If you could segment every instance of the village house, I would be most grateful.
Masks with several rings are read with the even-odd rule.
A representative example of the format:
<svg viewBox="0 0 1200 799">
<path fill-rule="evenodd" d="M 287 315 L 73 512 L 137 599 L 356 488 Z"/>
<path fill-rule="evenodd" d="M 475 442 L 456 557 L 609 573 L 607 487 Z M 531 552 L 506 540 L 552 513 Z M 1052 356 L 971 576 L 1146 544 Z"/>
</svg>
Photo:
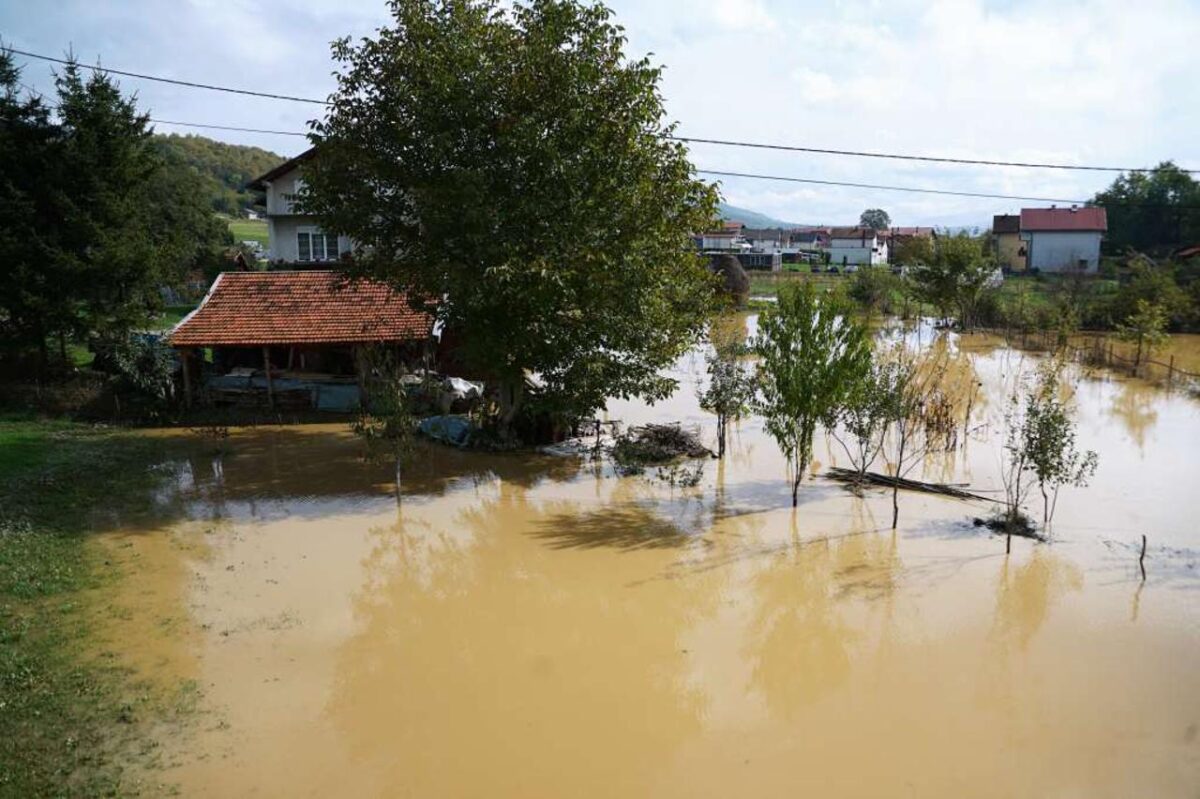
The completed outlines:
<svg viewBox="0 0 1200 799">
<path fill-rule="evenodd" d="M 274 265 L 291 265 L 301 268 L 315 267 L 337 261 L 352 250 L 350 238 L 323 231 L 313 218 L 299 212 L 297 199 L 304 186 L 303 167 L 314 155 L 315 149 L 310 149 L 287 161 L 248 184 L 247 188 L 265 193 L 265 218 L 267 222 L 269 242 L 267 258 Z"/>
<path fill-rule="evenodd" d="M 724 222 L 720 229 L 707 231 L 701 234 L 699 245 L 701 250 L 707 252 L 716 251 L 733 252 L 749 250 L 750 246 L 743 237 L 742 232 L 743 227 L 740 223 Z"/>
<path fill-rule="evenodd" d="M 888 250 L 886 241 L 881 240 L 876 231 L 869 227 L 860 226 L 844 228 L 832 228 L 830 235 L 830 264 L 841 267 L 883 264 L 887 262 Z"/>
<path fill-rule="evenodd" d="M 332 270 L 229 272 L 220 274 L 198 307 L 171 331 L 168 342 L 179 352 L 183 365 L 185 402 L 191 403 L 196 388 L 203 388 L 203 398 L 217 404 L 254 405 L 300 409 L 351 411 L 363 400 L 365 355 L 367 347 L 386 347 L 404 364 L 416 368 L 435 354 L 434 316 L 412 306 L 405 296 L 378 282 L 363 280 L 351 282 Z M 202 374 L 200 352 L 207 347 L 212 349 L 211 375 Z"/>
<path fill-rule="evenodd" d="M 994 215 L 992 227 L 992 237 L 993 251 L 999 265 L 1004 269 L 1015 272 L 1023 272 L 1026 268 L 1026 245 L 1022 238 L 1020 228 L 1021 216 L 1012 214 Z"/>
<path fill-rule="evenodd" d="M 1020 239 L 1025 244 L 1027 268 L 1044 272 L 1080 271 L 1086 273 L 1094 273 L 1098 270 L 1101 240 L 1107 229 L 1106 210 L 1101 207 L 1086 206 L 1054 207 L 1046 209 L 1022 209 L 1020 215 Z"/>
</svg>

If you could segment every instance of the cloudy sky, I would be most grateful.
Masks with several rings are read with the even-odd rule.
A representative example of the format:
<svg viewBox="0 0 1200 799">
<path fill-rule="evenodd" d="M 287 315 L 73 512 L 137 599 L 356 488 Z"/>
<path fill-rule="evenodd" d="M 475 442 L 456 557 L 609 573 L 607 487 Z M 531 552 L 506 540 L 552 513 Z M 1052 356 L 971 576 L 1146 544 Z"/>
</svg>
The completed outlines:
<svg viewBox="0 0 1200 799">
<path fill-rule="evenodd" d="M 1152 165 L 1167 158 L 1200 169 L 1200 3 L 1193 0 L 1091 0 L 787 2 L 768 0 L 611 0 L 618 19 L 628 30 L 630 54 L 649 54 L 666 67 L 664 87 L 670 117 L 679 121 L 681 135 L 831 148 L 1008 160 L 1128 166 Z M 70 47 L 85 62 L 180 79 L 320 98 L 332 88 L 328 41 L 342 35 L 365 35 L 387 20 L 384 0 L 0 0 L 0 39 L 9 47 L 60 56 Z M 1105 173 L 942 165 L 694 145 L 693 160 L 701 168 L 830 180 L 1057 198 L 1087 198 L 1113 178 Z M 864 207 L 885 207 L 896 224 L 988 224 L 991 214 L 1019 209 L 1021 201 L 963 198 L 725 178 L 721 185 L 726 201 L 799 223 L 853 222 Z M 122 79 L 156 119 L 299 131 L 319 107 Z M 161 131 L 195 132 L 292 156 L 306 145 L 301 137 L 188 129 L 160 124 Z M 52 86 L 50 64 L 29 61 L 24 81 L 43 91 Z"/>
</svg>

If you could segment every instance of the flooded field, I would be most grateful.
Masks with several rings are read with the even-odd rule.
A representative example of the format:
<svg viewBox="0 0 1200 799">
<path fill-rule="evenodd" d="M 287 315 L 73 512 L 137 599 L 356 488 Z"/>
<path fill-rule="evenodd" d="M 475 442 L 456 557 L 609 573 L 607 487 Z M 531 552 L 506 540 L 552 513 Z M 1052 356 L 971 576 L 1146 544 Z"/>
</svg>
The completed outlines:
<svg viewBox="0 0 1200 799">
<path fill-rule="evenodd" d="M 197 440 L 190 457 L 168 462 L 173 486 L 162 495 L 163 521 L 107 535 L 96 544 L 131 570 L 110 601 L 127 610 L 111 623 L 123 657 L 144 673 L 198 684 L 200 709 L 185 731 L 166 742 L 168 768 L 154 779 L 177 785 L 184 796 L 648 796 L 1195 797 L 1200 789 L 1200 487 L 1200 401 L 1106 373 L 1078 372 L 1079 445 L 1101 453 L 1091 488 L 1063 490 L 1050 544 L 1017 539 L 1006 557 L 1003 541 L 970 524 L 987 506 L 923 494 L 902 494 L 899 531 L 890 530 L 891 497 L 882 490 L 859 496 L 824 478 L 806 479 L 793 511 L 783 458 L 754 418 L 739 423 L 724 462 L 707 462 L 699 486 L 682 489 L 648 477 L 616 477 L 608 466 L 573 457 L 483 455 L 429 447 L 407 470 L 397 499 L 391 467 L 363 463 L 361 446 L 342 426 L 239 430 L 224 444 Z M 1031 359 L 982 337 L 953 342 L 982 388 L 965 447 L 924 467 L 928 479 L 964 482 L 983 492 L 999 489 L 1000 446 L 991 437 L 1004 381 Z M 678 420 L 714 429 L 694 398 L 701 358 L 679 363 L 680 391 L 657 407 L 614 402 L 609 415 L 627 421 Z M 814 474 L 845 460 L 820 436 Z M 1142 533 L 1150 541 L 1145 584 L 1136 567 Z"/>
</svg>

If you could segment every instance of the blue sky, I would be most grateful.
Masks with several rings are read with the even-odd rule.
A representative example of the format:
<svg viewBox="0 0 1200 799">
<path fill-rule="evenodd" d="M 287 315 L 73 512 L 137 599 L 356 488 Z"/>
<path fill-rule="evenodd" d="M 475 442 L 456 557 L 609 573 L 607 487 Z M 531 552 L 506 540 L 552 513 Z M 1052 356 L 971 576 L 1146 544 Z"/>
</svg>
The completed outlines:
<svg viewBox="0 0 1200 799">
<path fill-rule="evenodd" d="M 649 53 L 666 68 L 663 91 L 682 135 L 973 158 L 1141 166 L 1168 159 L 1200 169 L 1200 3 L 1181 0 L 1071 0 L 1000 3 L 975 0 L 801 3 L 764 0 L 611 0 L 618 19 L 627 29 L 631 55 Z M 328 42 L 339 35 L 364 35 L 387 20 L 383 0 L 62 0 L 55 2 L 0 0 L 0 37 L 9 46 L 59 56 L 70 46 L 82 60 L 121 69 L 288 94 L 323 97 L 332 85 Z M 703 168 L 825 179 L 1063 198 L 1088 197 L 1112 179 L 1106 174 L 920 164 L 818 155 L 770 153 L 695 144 L 692 160 Z M 898 224 L 988 224 L 991 214 L 1015 210 L 1023 203 L 727 179 L 722 188 L 727 201 L 796 222 L 851 223 L 865 206 L 884 207 Z M 317 106 L 242 97 L 123 79 L 156 118 L 301 131 Z M 257 134 L 195 131 L 226 141 L 263 146 L 287 156 L 304 148 L 304 139 Z M 33 62 L 24 81 L 44 91 L 53 85 L 49 65 Z"/>
</svg>

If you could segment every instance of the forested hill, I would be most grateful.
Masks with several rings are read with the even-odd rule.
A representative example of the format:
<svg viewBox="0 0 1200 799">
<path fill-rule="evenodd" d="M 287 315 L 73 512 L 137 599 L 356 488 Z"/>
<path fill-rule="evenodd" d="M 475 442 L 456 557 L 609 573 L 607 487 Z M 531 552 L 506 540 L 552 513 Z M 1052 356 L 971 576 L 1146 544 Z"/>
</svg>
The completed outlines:
<svg viewBox="0 0 1200 799">
<path fill-rule="evenodd" d="M 192 166 L 202 179 L 214 211 L 234 215 L 254 202 L 254 194 L 242 190 L 244 184 L 282 163 L 286 159 L 274 153 L 257 147 L 228 144 L 197 135 L 156 134 L 154 138 L 156 144 L 170 164 Z"/>
</svg>

